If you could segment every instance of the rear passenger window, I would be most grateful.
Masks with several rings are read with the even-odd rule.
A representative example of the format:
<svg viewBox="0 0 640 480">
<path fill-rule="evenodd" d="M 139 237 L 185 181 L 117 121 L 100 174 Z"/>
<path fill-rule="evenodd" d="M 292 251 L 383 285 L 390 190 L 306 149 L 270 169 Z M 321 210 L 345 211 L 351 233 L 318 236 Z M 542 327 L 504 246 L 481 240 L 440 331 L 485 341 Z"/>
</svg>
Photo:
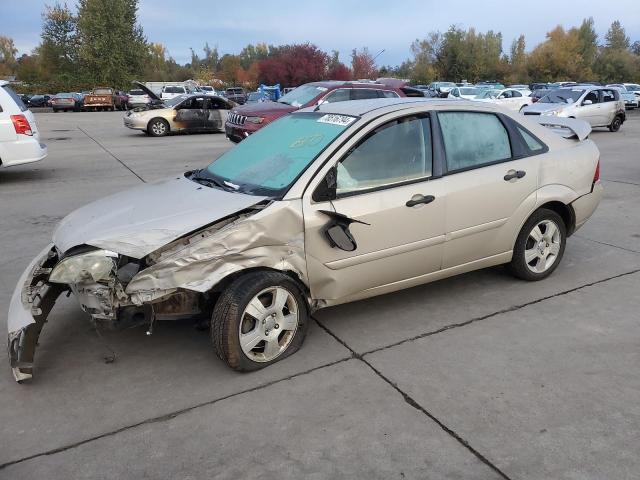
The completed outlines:
<svg viewBox="0 0 640 480">
<path fill-rule="evenodd" d="M 611 102 L 615 101 L 615 95 L 613 91 L 611 90 L 602 90 L 602 101 L 605 102 Z"/>
<path fill-rule="evenodd" d="M 353 92 L 353 99 L 356 100 L 375 99 L 379 98 L 377 90 L 365 89 L 354 89 Z"/>
<path fill-rule="evenodd" d="M 477 112 L 440 112 L 438 116 L 445 145 L 447 169 L 451 171 L 472 168 L 509 159 L 512 157 L 509 138 L 507 131 L 496 115 Z"/>
<path fill-rule="evenodd" d="M 535 152 L 540 151 L 544 149 L 544 145 L 542 144 L 526 131 L 519 127 L 518 126 L 518 130 L 522 136 L 531 151 Z"/>
</svg>

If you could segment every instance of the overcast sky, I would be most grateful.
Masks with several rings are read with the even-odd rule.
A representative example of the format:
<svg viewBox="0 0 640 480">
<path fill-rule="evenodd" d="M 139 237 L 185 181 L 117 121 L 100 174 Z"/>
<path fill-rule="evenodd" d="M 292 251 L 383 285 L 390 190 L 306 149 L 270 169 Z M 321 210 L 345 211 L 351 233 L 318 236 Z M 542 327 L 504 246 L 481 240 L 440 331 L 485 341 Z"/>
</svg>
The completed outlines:
<svg viewBox="0 0 640 480">
<path fill-rule="evenodd" d="M 579 25 L 583 18 L 592 16 L 601 41 L 611 22 L 617 19 L 621 21 L 632 41 L 640 40 L 640 0 L 618 0 L 606 3 L 601 0 L 562 1 L 538 0 L 532 3 L 479 1 L 407 0 L 397 2 L 373 0 L 280 1 L 246 1 L 242 2 L 206 0 L 140 0 L 139 20 L 149 41 L 163 43 L 176 61 L 184 63 L 190 60 L 189 46 L 199 51 L 206 41 L 223 53 L 238 53 L 245 44 L 263 42 L 274 45 L 310 41 L 326 51 L 337 50 L 341 52 L 341 60 L 348 64 L 351 49 L 367 46 L 373 54 L 385 50 L 377 59 L 378 65 L 398 64 L 410 56 L 410 44 L 414 39 L 424 37 L 431 30 L 445 31 L 452 23 L 465 28 L 474 27 L 479 31 L 493 30 L 503 32 L 504 49 L 508 50 L 512 40 L 522 33 L 526 36 L 528 51 L 544 39 L 547 32 L 559 24 L 568 27 Z M 52 4 L 56 0 L 0 0 L 0 35 L 12 37 L 20 53 L 28 53 L 38 44 L 41 25 L 41 13 L 45 4 Z M 75 5 L 75 0 L 67 0 L 69 6 Z M 277 6 L 286 7 L 279 11 Z"/>
</svg>

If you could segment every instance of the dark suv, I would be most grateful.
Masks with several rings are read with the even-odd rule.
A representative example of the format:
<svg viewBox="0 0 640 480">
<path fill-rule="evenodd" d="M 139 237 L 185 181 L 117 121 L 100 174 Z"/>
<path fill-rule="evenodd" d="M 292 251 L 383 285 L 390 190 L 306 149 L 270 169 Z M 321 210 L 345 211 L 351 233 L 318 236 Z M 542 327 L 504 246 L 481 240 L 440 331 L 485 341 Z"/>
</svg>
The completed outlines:
<svg viewBox="0 0 640 480">
<path fill-rule="evenodd" d="M 227 88 L 225 92 L 225 97 L 230 100 L 234 102 L 243 105 L 246 101 L 248 96 L 245 90 L 241 87 L 233 87 L 231 88 Z"/>
<path fill-rule="evenodd" d="M 356 100 L 403 97 L 407 96 L 401 89 L 388 86 L 381 83 L 364 83 L 341 81 L 324 81 L 305 84 L 288 93 L 275 102 L 253 103 L 234 108 L 229 114 L 225 126 L 226 135 L 232 141 L 237 143 L 269 123 L 287 114 L 299 109 L 322 103 L 330 103 L 351 100 Z"/>
</svg>

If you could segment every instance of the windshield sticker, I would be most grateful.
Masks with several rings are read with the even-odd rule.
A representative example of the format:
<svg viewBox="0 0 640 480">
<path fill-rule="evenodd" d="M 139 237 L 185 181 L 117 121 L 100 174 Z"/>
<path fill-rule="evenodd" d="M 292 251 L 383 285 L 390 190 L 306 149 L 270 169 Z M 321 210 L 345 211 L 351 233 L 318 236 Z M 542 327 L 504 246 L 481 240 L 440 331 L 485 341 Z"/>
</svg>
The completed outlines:
<svg viewBox="0 0 640 480">
<path fill-rule="evenodd" d="M 351 116 L 332 114 L 326 114 L 317 120 L 317 122 L 343 126 L 347 126 L 356 120 L 356 118 Z"/>
</svg>

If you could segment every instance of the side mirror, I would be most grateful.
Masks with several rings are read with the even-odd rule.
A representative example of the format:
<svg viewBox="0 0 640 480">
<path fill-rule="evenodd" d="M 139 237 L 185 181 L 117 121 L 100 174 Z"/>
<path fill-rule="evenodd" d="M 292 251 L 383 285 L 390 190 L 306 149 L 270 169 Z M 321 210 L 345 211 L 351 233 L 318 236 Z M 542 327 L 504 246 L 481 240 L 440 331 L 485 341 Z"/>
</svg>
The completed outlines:
<svg viewBox="0 0 640 480">
<path fill-rule="evenodd" d="M 335 224 L 326 229 L 325 233 L 331 246 L 334 248 L 338 248 L 344 251 L 350 252 L 357 249 L 357 244 L 353 236 L 349 230 L 341 225 Z"/>
<path fill-rule="evenodd" d="M 582 104 L 583 106 L 584 104 L 584 106 L 593 104 L 594 103 L 590 100 L 584 100 Z"/>
<path fill-rule="evenodd" d="M 333 166 L 327 173 L 322 181 L 318 185 L 312 195 L 312 199 L 317 202 L 321 202 L 333 200 L 336 198 L 337 179 L 337 166 Z"/>
</svg>

